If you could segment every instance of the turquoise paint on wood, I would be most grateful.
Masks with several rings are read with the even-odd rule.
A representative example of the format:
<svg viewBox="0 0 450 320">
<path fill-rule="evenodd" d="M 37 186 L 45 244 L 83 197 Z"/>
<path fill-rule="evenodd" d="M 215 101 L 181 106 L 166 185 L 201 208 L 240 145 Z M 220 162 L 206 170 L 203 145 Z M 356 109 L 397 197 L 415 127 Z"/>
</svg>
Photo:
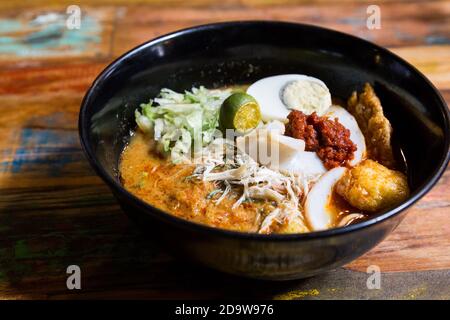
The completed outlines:
<svg viewBox="0 0 450 320">
<path fill-rule="evenodd" d="M 0 19 L 0 55 L 12 55 L 22 57 L 31 57 L 69 55 L 76 55 L 93 49 L 97 44 L 101 43 L 102 26 L 96 17 L 82 14 L 80 29 L 69 30 L 66 26 L 67 15 L 58 13 L 47 13 L 32 20 L 25 21 L 20 19 Z M 42 19 L 42 17 L 50 17 L 47 19 Z"/>
<path fill-rule="evenodd" d="M 0 160 L 0 172 L 5 172 L 9 171 L 13 173 L 33 172 L 41 174 L 46 174 L 53 177 L 67 174 L 66 166 L 84 159 L 78 140 L 78 134 L 75 132 L 63 132 L 56 130 L 51 130 L 24 128 L 21 132 L 20 143 L 12 155 L 12 150 L 7 150 L 10 156 L 8 160 Z"/>
</svg>

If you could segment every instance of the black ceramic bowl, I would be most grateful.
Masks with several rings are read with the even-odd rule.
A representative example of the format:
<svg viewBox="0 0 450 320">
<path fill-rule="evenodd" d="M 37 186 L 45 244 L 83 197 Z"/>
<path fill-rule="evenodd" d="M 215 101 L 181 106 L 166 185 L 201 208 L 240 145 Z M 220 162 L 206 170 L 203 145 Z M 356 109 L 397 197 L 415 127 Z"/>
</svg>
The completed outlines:
<svg viewBox="0 0 450 320">
<path fill-rule="evenodd" d="M 211 24 L 183 30 L 147 42 L 125 54 L 110 65 L 98 76 L 82 102 L 79 120 L 81 142 L 88 160 L 97 173 L 109 186 L 126 213 L 142 227 L 144 231 L 178 254 L 219 270 L 247 277 L 269 279 L 293 279 L 311 276 L 346 264 L 369 250 L 385 238 L 403 219 L 408 208 L 430 190 L 444 172 L 449 159 L 449 112 L 444 101 L 432 84 L 412 66 L 387 50 L 361 39 L 334 31 L 312 26 L 291 23 L 254 21 Z M 139 105 L 153 97 L 164 87 L 180 90 L 189 89 L 193 86 L 220 87 L 224 85 L 249 83 L 267 76 L 287 73 L 300 73 L 320 78 L 327 84 L 333 96 L 345 99 L 356 89 L 360 90 L 365 82 L 372 83 L 395 130 L 395 138 L 402 150 L 408 166 L 408 176 L 412 192 L 409 199 L 394 209 L 382 213 L 365 222 L 341 228 L 304 234 L 278 235 L 248 234 L 217 229 L 183 220 L 162 211 L 136 198 L 121 186 L 118 176 L 118 164 L 119 156 L 135 126 L 134 111 Z"/>
</svg>

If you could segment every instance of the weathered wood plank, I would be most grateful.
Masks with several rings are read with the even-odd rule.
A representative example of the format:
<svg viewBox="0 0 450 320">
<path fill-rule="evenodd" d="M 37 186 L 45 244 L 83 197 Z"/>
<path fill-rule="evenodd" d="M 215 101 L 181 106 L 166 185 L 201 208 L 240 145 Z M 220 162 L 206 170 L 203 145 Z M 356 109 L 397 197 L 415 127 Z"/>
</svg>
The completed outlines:
<svg viewBox="0 0 450 320">
<path fill-rule="evenodd" d="M 157 10 L 146 7 L 130 7 L 124 10 L 118 17 L 118 28 L 115 37 L 114 55 L 116 55 L 129 49 L 144 41 L 168 32 L 195 25 L 220 21 L 261 19 L 262 20 L 282 20 L 314 24 L 353 34 L 385 46 L 413 45 L 424 44 L 450 44 L 450 4 L 446 2 L 434 2 L 421 4 L 421 10 L 417 10 L 417 3 L 390 3 L 381 5 L 382 19 L 380 30 L 369 30 L 366 25 L 367 16 L 366 12 L 367 4 L 352 4 L 343 5 L 339 2 L 320 6 L 307 4 L 299 6 L 287 7 L 254 8 L 250 9 L 240 8 L 206 8 L 202 9 L 190 8 L 168 8 Z"/>
<path fill-rule="evenodd" d="M 65 6 L 60 8 L 51 10 L 44 8 L 23 11 L 18 9 L 0 15 L 0 58 L 3 64 L 14 62 L 23 66 L 32 65 L 34 61 L 44 59 L 48 61 L 62 59 L 66 60 L 75 58 L 84 59 L 96 59 L 110 56 L 113 26 L 115 21 L 116 9 L 110 7 L 96 8 L 83 8 L 83 13 L 80 18 L 80 27 L 76 29 L 68 28 L 66 24 L 68 17 Z"/>
<path fill-rule="evenodd" d="M 8 100 L 5 96 L 18 95 L 22 95 L 24 99 L 35 98 L 37 94 L 41 99 L 45 99 L 52 95 L 60 95 L 62 99 L 67 93 L 77 93 L 77 97 L 84 93 L 98 74 L 105 68 L 109 60 L 107 62 L 83 63 L 67 63 L 63 65 L 57 65 L 41 67 L 40 66 L 3 70 L 0 69 L 0 95 L 5 95 L 1 99 Z M 11 96 L 10 101 L 15 99 Z"/>
<path fill-rule="evenodd" d="M 335 0 L 223 0 L 219 3 L 209 0 L 192 0 L 188 2 L 183 0 L 85 0 L 82 4 L 92 6 L 103 6 L 107 5 L 116 6 L 130 6 L 143 5 L 155 8 L 168 7 L 227 7 L 234 6 L 254 8 L 260 7 L 279 6 L 289 6 L 301 4 L 314 4 L 318 5 L 325 4 L 334 4 Z M 22 8 L 51 7 L 58 7 L 71 5 L 74 3 L 69 0 L 36 0 L 29 2 L 17 2 L 13 0 L 3 0 L 0 5 L 0 9 Z M 418 0 L 414 1 L 404 0 L 379 0 L 377 3 L 385 4 L 390 3 L 402 3 L 413 2 L 417 4 L 423 4 L 429 0 Z M 344 4 L 349 3 L 354 3 L 356 0 L 341 0 L 340 2 Z M 358 2 L 370 4 L 374 2 L 370 0 L 358 0 Z M 444 2 L 447 0 L 438 0 L 434 2 Z"/>
<path fill-rule="evenodd" d="M 67 30 L 58 18 L 53 22 L 36 26 L 35 19 L 57 15 L 64 20 L 65 16 L 65 6 L 49 7 L 45 6 L 24 12 L 18 9 L 5 11 L 0 16 L 2 46 L 0 46 L 0 65 L 6 61 L 20 62 L 21 67 L 27 58 L 26 64 L 41 63 L 47 60 L 51 61 L 72 58 L 96 59 L 109 56 L 112 45 L 114 49 L 112 53 L 116 56 L 141 43 L 162 34 L 197 24 L 220 21 L 259 19 L 266 20 L 283 20 L 315 24 L 350 33 L 386 46 L 444 44 L 450 44 L 450 2 L 433 1 L 420 4 L 421 10 L 417 10 L 418 3 L 390 2 L 380 4 L 382 15 L 381 30 L 369 30 L 366 26 L 367 12 L 367 3 L 323 3 L 318 5 L 307 2 L 292 6 L 248 7 L 244 4 L 236 4 L 232 6 L 212 6 L 198 8 L 166 7 L 155 9 L 151 6 L 114 7 L 108 6 L 94 7 L 90 5 L 82 5 L 83 18 L 80 30 Z M 117 25 L 114 35 L 112 28 Z"/>
<path fill-rule="evenodd" d="M 400 56 L 417 68 L 429 78 L 438 89 L 442 90 L 446 90 L 450 89 L 450 45 L 438 45 L 436 46 L 429 46 L 407 47 L 395 48 L 391 50 Z M 447 100 L 448 105 L 450 105 L 449 100 Z"/>
</svg>

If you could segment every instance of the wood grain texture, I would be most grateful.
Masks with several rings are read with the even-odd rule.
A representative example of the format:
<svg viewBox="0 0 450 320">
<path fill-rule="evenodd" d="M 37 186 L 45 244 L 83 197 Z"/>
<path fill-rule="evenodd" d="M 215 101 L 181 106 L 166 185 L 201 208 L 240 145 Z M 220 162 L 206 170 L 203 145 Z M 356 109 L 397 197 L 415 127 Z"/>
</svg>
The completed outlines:
<svg viewBox="0 0 450 320">
<path fill-rule="evenodd" d="M 283 6 L 256 8 L 235 7 L 223 8 L 163 8 L 159 10 L 142 6 L 122 8 L 118 17 L 118 26 L 115 38 L 114 55 L 136 46 L 144 39 L 152 38 L 170 31 L 187 27 L 194 25 L 219 21 L 244 20 L 281 20 L 307 23 L 332 28 L 344 32 L 350 33 L 385 46 L 390 46 L 432 44 L 450 44 L 450 2 L 426 2 L 420 4 L 420 11 L 417 10 L 418 3 L 406 3 L 400 2 L 381 4 L 382 20 L 381 30 L 368 30 L 366 26 L 366 15 L 367 3 L 350 3 L 344 6 L 339 2 L 318 5 L 308 4 L 300 6 Z"/>
<path fill-rule="evenodd" d="M 116 8 L 101 8 L 83 7 L 80 17 L 80 29 L 69 29 L 66 24 L 68 16 L 65 7 L 51 10 L 45 8 L 22 10 L 10 10 L 0 18 L 0 58 L 3 65 L 19 64 L 20 66 L 38 64 L 40 60 L 44 59 L 48 62 L 62 60 L 63 63 L 67 63 L 68 59 L 96 59 L 109 56 L 111 47 L 114 24 L 117 12 Z"/>
<path fill-rule="evenodd" d="M 252 19 L 273 19 L 310 23 L 336 29 L 362 37 L 388 47 L 424 72 L 441 91 L 446 101 L 450 104 L 450 1 L 377 1 L 382 8 L 382 30 L 370 31 L 365 27 L 365 10 L 369 2 L 347 1 L 225 0 L 218 4 L 208 0 L 180 1 L 131 1 L 111 0 L 82 4 L 82 11 L 96 18 L 101 28 L 99 42 L 89 42 L 85 49 L 75 54 L 51 43 L 46 53 L 26 57 L 3 53 L 0 46 L 0 298 L 194 298 L 238 298 L 242 297 L 296 299 L 342 298 L 449 298 L 450 230 L 448 223 L 450 212 L 450 173 L 448 169 L 436 187 L 413 207 L 398 229 L 373 250 L 340 270 L 308 280 L 270 284 L 235 278 L 176 261 L 158 245 L 141 234 L 127 219 L 108 189 L 93 172 L 84 158 L 78 141 L 77 122 L 81 99 L 94 78 L 114 57 L 152 37 L 192 25 L 217 21 Z M 26 24 L 35 17 L 50 12 L 63 13 L 70 2 L 38 1 L 28 2 L 0 1 L 0 22 L 19 20 Z M 71 264 L 82 265 L 83 291 L 74 293 L 67 292 L 65 268 Z M 368 291 L 365 286 L 367 266 L 379 265 L 386 278 L 382 291 Z M 12 34 L 16 37 L 22 33 L 16 30 Z M 2 28 L 0 38 L 6 36 Z"/>
</svg>

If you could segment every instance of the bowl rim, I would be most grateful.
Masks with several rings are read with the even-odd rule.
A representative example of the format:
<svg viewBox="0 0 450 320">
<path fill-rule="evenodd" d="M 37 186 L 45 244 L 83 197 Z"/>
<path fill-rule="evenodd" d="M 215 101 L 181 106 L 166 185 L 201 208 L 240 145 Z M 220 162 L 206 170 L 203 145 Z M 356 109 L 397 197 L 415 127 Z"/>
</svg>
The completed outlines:
<svg viewBox="0 0 450 320">
<path fill-rule="evenodd" d="M 345 33 L 331 29 L 309 24 L 284 21 L 262 20 L 247 20 L 243 21 L 230 21 L 198 25 L 178 30 L 155 38 L 145 42 L 129 50 L 110 63 L 95 79 L 87 91 L 81 103 L 78 125 L 80 142 L 84 153 L 88 161 L 98 176 L 112 189 L 113 193 L 129 199 L 135 205 L 153 217 L 195 231 L 206 233 L 211 233 L 221 236 L 239 239 L 249 239 L 261 241 L 287 241 L 307 239 L 314 239 L 342 235 L 373 226 L 399 214 L 414 204 L 433 188 L 443 174 L 450 159 L 450 111 L 438 89 L 415 67 L 389 50 L 364 39 Z M 88 130 L 86 113 L 94 91 L 118 66 L 124 60 L 151 46 L 162 43 L 167 40 L 189 34 L 228 27 L 240 26 L 244 27 L 250 25 L 284 25 L 288 27 L 299 27 L 313 29 L 319 32 L 325 32 L 354 41 L 373 48 L 402 64 L 410 70 L 433 91 L 434 95 L 438 98 L 440 111 L 444 119 L 444 129 L 445 152 L 439 160 L 439 164 L 432 173 L 405 202 L 373 218 L 348 226 L 296 234 L 262 234 L 224 229 L 198 223 L 175 216 L 144 201 L 129 192 L 115 179 L 108 174 L 100 164 L 91 148 L 88 137 Z"/>
</svg>

